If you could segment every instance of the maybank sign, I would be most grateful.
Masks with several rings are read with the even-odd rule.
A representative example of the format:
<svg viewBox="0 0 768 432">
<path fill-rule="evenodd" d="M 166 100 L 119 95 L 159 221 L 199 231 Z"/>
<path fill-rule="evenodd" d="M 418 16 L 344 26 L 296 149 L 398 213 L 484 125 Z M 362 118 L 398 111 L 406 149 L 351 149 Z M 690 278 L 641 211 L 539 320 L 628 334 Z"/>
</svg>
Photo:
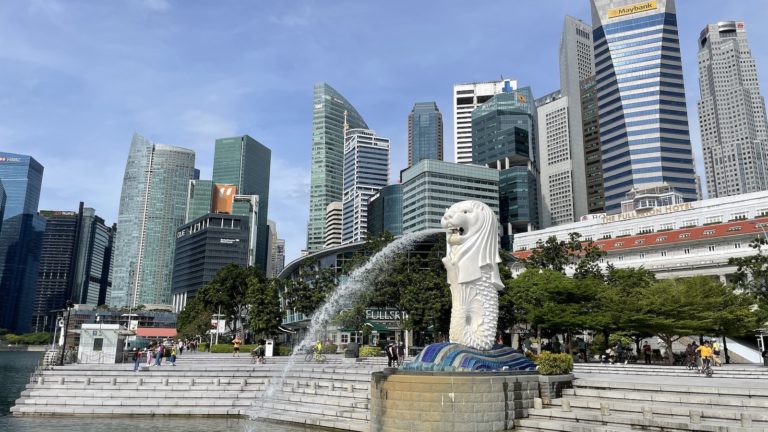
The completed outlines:
<svg viewBox="0 0 768 432">
<path fill-rule="evenodd" d="M 658 8 L 656 0 L 652 0 L 641 3 L 634 4 L 622 7 L 610 9 L 608 11 L 608 18 L 614 18 L 654 10 Z"/>
</svg>

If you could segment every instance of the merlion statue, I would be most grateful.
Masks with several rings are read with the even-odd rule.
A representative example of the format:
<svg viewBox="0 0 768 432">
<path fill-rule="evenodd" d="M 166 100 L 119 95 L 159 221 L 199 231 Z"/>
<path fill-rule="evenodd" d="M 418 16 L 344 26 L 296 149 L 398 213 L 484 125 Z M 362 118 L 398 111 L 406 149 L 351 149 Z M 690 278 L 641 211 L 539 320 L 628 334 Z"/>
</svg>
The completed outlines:
<svg viewBox="0 0 768 432">
<path fill-rule="evenodd" d="M 497 265 L 501 261 L 498 251 L 498 223 L 494 212 L 485 204 L 478 201 L 462 201 L 448 208 L 440 223 L 447 231 L 447 255 L 442 260 L 446 269 L 452 297 L 452 307 L 449 336 L 450 341 L 481 350 L 488 350 L 493 347 L 496 334 L 498 315 L 498 291 L 503 288 Z"/>
</svg>

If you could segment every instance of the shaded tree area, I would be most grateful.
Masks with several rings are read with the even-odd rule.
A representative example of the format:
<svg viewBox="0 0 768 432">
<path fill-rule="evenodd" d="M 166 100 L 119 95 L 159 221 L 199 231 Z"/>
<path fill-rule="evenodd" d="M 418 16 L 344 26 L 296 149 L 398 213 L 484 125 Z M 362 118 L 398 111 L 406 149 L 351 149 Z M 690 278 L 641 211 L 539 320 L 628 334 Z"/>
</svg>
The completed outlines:
<svg viewBox="0 0 768 432">
<path fill-rule="evenodd" d="M 756 252 L 753 255 L 741 258 L 730 258 L 727 264 L 737 266 L 737 270 L 734 276 L 733 284 L 740 290 L 754 295 L 759 305 L 758 316 L 760 324 L 768 322 L 768 251 L 768 241 L 763 237 L 757 237 L 750 243 L 750 247 Z"/>
</svg>

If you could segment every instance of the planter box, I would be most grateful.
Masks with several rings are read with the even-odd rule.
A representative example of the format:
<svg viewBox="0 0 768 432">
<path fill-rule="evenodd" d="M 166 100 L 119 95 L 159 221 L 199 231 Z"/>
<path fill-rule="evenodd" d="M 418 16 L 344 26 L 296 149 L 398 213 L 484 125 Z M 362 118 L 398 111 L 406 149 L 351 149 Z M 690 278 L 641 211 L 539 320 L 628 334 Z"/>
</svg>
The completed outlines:
<svg viewBox="0 0 768 432">
<path fill-rule="evenodd" d="M 545 405 L 549 405 L 553 399 L 562 397 L 562 390 L 568 388 L 572 388 L 572 383 L 574 379 L 573 374 L 568 374 L 564 375 L 539 375 L 539 392 L 543 402 Z"/>
</svg>

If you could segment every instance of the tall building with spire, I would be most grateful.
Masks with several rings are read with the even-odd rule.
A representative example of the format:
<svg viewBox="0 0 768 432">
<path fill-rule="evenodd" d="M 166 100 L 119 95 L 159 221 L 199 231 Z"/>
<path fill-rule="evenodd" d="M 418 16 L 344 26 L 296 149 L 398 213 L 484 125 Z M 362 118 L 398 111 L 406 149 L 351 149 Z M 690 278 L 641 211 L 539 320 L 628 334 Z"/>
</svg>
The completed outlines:
<svg viewBox="0 0 768 432">
<path fill-rule="evenodd" d="M 169 305 L 171 301 L 171 285 L 174 251 L 177 228 L 184 223 L 186 214 L 186 199 L 190 180 L 194 178 L 195 172 L 194 163 L 196 154 L 191 150 L 152 142 L 138 134 L 134 134 L 128 156 L 121 193 L 115 249 L 113 283 L 110 295 L 109 305 L 119 307 L 134 307 L 144 304 L 158 304 Z"/>
<path fill-rule="evenodd" d="M 310 204 L 307 234 L 307 251 L 311 253 L 322 250 L 325 240 L 325 216 L 328 205 L 335 201 L 343 201 L 343 178 L 344 132 L 345 118 L 349 129 L 368 129 L 368 126 L 354 107 L 336 90 L 326 83 L 317 83 L 314 88 L 312 155 L 310 187 Z"/>
<path fill-rule="evenodd" d="M 656 0 L 639 3 L 635 0 L 592 0 L 592 16 L 601 150 L 604 178 L 605 212 L 616 213 L 622 210 L 622 202 L 632 190 L 670 187 L 686 201 L 698 200 L 697 184 L 689 132 L 675 0 Z"/>
<path fill-rule="evenodd" d="M 411 112 L 408 117 L 408 165 L 409 167 L 424 159 L 443 160 L 443 125 L 442 116 L 435 102 L 421 102 L 415 104 Z"/>
<path fill-rule="evenodd" d="M 756 63 L 748 44 L 745 22 L 724 21 L 707 25 L 700 34 L 698 57 L 701 99 L 698 106 L 707 187 L 710 198 L 714 198 L 760 191 L 768 189 L 768 122 L 766 118 L 765 101 L 760 91 Z"/>
</svg>

